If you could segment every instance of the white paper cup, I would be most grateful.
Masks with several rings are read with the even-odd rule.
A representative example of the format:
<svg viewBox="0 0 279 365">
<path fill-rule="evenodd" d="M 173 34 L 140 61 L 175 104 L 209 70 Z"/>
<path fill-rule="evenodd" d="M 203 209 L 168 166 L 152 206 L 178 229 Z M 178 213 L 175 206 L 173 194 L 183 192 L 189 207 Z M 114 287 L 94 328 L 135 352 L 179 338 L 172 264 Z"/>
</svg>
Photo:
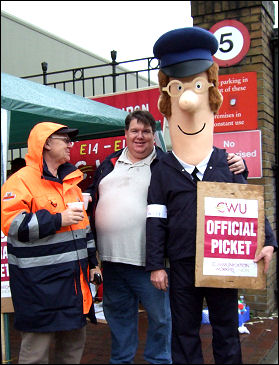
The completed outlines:
<svg viewBox="0 0 279 365">
<path fill-rule="evenodd" d="M 90 196 L 90 193 L 82 193 L 83 197 L 85 210 L 87 210 Z"/>
<path fill-rule="evenodd" d="M 71 208 L 77 207 L 78 208 L 80 209 L 78 210 L 83 210 L 84 202 L 70 202 L 72 203 L 67 203 L 67 206 Z"/>
</svg>

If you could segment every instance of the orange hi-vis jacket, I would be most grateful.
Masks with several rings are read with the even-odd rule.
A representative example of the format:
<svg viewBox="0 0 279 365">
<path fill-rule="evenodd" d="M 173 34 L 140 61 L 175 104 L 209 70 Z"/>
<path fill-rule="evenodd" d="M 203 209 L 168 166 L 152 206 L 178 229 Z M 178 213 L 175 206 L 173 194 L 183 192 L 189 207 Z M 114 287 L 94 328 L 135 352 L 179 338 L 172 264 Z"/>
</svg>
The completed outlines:
<svg viewBox="0 0 279 365">
<path fill-rule="evenodd" d="M 43 159 L 43 147 L 48 137 L 64 125 L 48 122 L 37 123 L 31 132 L 28 141 L 28 153 L 25 158 L 27 165 L 15 173 L 3 184 L 1 191 L 1 229 L 7 237 L 8 257 L 11 293 L 15 312 L 15 328 L 22 331 L 35 332 L 48 332 L 68 330 L 82 328 L 86 323 L 86 316 L 96 323 L 94 308 L 89 282 L 89 269 L 94 268 L 98 263 L 96 257 L 96 248 L 85 210 L 84 219 L 77 224 L 61 227 L 61 214 L 67 207 L 67 202 L 82 201 L 82 194 L 80 189 L 77 185 L 82 179 L 82 172 L 70 163 L 64 163 L 58 167 L 58 178 L 53 176 L 48 170 L 47 166 Z"/>
</svg>

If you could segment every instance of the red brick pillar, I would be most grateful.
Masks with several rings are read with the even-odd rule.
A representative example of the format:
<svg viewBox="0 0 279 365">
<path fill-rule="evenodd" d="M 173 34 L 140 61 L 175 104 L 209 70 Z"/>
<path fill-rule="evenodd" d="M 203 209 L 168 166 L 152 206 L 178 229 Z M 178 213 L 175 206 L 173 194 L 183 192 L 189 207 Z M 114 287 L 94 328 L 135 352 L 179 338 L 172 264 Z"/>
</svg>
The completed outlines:
<svg viewBox="0 0 279 365">
<path fill-rule="evenodd" d="M 191 12 L 194 26 L 198 26 L 208 30 L 215 24 L 223 20 L 236 20 L 244 24 L 248 30 L 251 41 L 250 48 L 244 58 L 238 63 L 229 67 L 220 67 L 219 75 L 228 74 L 250 72 L 257 72 L 258 116 L 258 127 L 261 131 L 262 139 L 262 155 L 263 177 L 260 179 L 249 179 L 248 183 L 264 185 L 265 191 L 265 213 L 276 235 L 276 179 L 274 166 L 276 162 L 275 143 L 275 124 L 279 122 L 274 119 L 274 69 L 271 42 L 273 35 L 273 27 L 275 18 L 273 1 L 191 1 Z M 276 296 L 277 292 L 277 252 L 273 257 L 269 270 L 267 278 L 267 289 L 262 291 L 258 290 L 242 290 L 238 292 L 243 293 L 254 314 L 270 314 L 276 308 L 277 302 Z"/>
</svg>

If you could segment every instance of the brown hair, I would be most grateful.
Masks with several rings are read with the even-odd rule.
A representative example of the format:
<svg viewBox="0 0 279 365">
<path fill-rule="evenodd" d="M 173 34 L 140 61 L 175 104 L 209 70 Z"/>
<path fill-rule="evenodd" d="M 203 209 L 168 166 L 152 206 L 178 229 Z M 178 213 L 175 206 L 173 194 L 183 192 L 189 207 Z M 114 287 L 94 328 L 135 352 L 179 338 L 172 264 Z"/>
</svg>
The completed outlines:
<svg viewBox="0 0 279 365">
<path fill-rule="evenodd" d="M 209 104 L 212 111 L 215 115 L 217 113 L 222 103 L 223 98 L 221 94 L 218 89 L 218 73 L 219 67 L 217 63 L 213 63 L 213 64 L 207 71 L 208 81 L 213 83 L 214 87 L 209 87 Z M 160 97 L 158 103 L 158 108 L 161 113 L 167 117 L 171 116 L 171 102 L 170 97 L 167 92 L 162 91 L 162 88 L 167 86 L 168 82 L 170 81 L 169 76 L 165 75 L 161 70 L 159 70 L 158 77 L 160 93 Z"/>
<path fill-rule="evenodd" d="M 153 134 L 156 130 L 156 122 L 154 118 L 150 112 L 143 110 L 137 110 L 133 112 L 129 114 L 128 114 L 125 120 L 125 129 L 128 130 L 130 125 L 130 122 L 134 119 L 136 119 L 141 122 L 145 125 L 147 126 L 151 126 Z"/>
</svg>

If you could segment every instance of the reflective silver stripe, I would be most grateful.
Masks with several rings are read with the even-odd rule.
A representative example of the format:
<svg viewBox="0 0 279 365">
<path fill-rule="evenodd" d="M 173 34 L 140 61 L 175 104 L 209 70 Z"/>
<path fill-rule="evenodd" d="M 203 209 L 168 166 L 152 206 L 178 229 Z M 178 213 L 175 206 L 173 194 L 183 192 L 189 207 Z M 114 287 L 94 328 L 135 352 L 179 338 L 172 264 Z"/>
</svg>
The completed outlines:
<svg viewBox="0 0 279 365">
<path fill-rule="evenodd" d="M 21 212 L 14 218 L 11 224 L 9 229 L 8 236 L 17 237 L 18 237 L 18 227 L 20 226 L 26 215 L 24 214 L 27 212 Z"/>
<path fill-rule="evenodd" d="M 72 235 L 73 238 L 76 239 L 85 239 L 86 237 L 86 229 L 77 229 L 79 230 L 75 230 L 71 231 Z"/>
<path fill-rule="evenodd" d="M 88 241 L 87 244 L 87 248 L 95 248 L 95 242 L 93 238 L 92 240 Z"/>
<path fill-rule="evenodd" d="M 58 264 L 63 263 L 80 260 L 88 257 L 87 249 L 82 249 L 76 251 L 68 252 L 60 254 L 54 255 L 45 256 L 28 258 L 18 258 L 12 254 L 8 254 L 8 263 L 17 266 L 22 269 L 27 268 L 44 266 Z"/>
<path fill-rule="evenodd" d="M 57 232 L 56 234 L 47 236 L 47 237 L 40 239 L 35 240 L 37 241 L 31 242 L 30 241 L 25 243 L 18 241 L 15 237 L 10 235 L 10 230 L 7 239 L 8 243 L 9 243 L 15 247 L 22 247 L 31 246 L 35 247 L 36 246 L 54 244 L 67 241 L 72 241 L 74 237 L 74 239 L 84 239 L 86 238 L 86 234 L 85 229 L 79 229 L 81 230 L 72 231 L 60 232 L 62 233 Z"/>
<path fill-rule="evenodd" d="M 39 239 L 39 226 L 37 216 L 34 212 L 32 216 L 32 217 L 28 224 L 29 234 L 29 240 L 31 241 Z"/>
<path fill-rule="evenodd" d="M 81 249 L 76 251 L 78 256 L 79 261 L 80 260 L 84 259 L 88 257 L 88 252 L 86 247 L 85 249 Z"/>
</svg>

